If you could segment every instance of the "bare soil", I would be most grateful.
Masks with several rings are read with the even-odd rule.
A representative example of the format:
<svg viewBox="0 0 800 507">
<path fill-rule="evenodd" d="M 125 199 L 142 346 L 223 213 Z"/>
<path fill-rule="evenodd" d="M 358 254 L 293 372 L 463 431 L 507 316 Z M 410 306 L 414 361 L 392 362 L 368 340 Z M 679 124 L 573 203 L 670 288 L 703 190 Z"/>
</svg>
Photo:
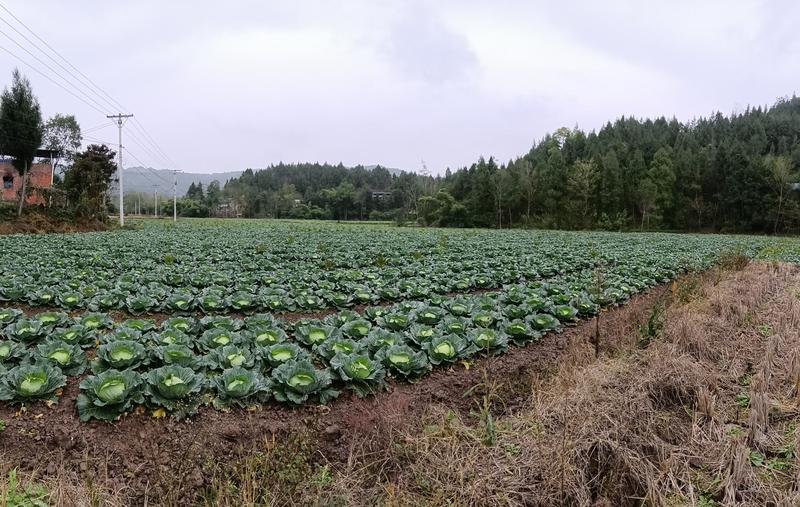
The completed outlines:
<svg viewBox="0 0 800 507">
<path fill-rule="evenodd" d="M 0 435 L 0 472 L 13 468 L 36 473 L 44 479 L 58 476 L 81 477 L 105 491 L 114 492 L 122 504 L 153 505 L 169 496 L 170 502 L 193 504 L 199 491 L 210 484 L 214 471 L 221 464 L 235 461 L 246 451 L 269 439 L 287 440 L 294 434 L 311 435 L 315 460 L 335 467 L 347 463 L 355 446 L 416 424 L 432 405 L 445 405 L 462 417 L 470 419 L 488 384 L 502 385 L 497 395 L 502 402 L 495 410 L 495 416 L 511 415 L 530 400 L 532 385 L 557 373 L 569 350 L 589 343 L 595 331 L 595 321 L 587 321 L 546 337 L 524 348 L 512 348 L 506 355 L 479 359 L 469 364 L 437 369 L 416 384 L 391 384 L 387 392 L 363 399 L 346 392 L 330 406 L 313 406 L 294 409 L 271 403 L 255 411 L 236 410 L 226 413 L 207 408 L 188 420 L 158 419 L 143 411 L 131 414 L 116 423 L 79 422 L 74 401 L 78 392 L 78 379 L 71 379 L 58 403 L 49 407 L 42 404 L 32 405 L 22 412 L 7 404 L 0 404 L 0 418 L 8 425 Z M 609 351 L 632 346 L 639 335 L 638 327 L 648 319 L 655 304 L 667 297 L 670 291 L 668 286 L 661 286 L 634 297 L 626 306 L 603 313 L 601 320 L 601 350 Z"/>
</svg>

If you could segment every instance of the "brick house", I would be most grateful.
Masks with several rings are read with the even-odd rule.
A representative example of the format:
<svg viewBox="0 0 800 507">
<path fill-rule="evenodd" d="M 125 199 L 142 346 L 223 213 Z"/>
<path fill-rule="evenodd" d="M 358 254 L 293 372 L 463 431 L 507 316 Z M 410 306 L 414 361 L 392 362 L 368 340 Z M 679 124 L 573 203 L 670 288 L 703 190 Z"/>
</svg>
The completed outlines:
<svg viewBox="0 0 800 507">
<path fill-rule="evenodd" d="M 43 160 L 34 161 L 28 172 L 28 187 L 30 191 L 29 195 L 26 201 L 27 204 L 37 205 L 44 204 L 45 200 L 40 190 L 52 187 L 53 177 L 53 168 L 50 160 Z M 18 193 L 22 186 L 22 181 L 17 170 L 12 166 L 12 159 L 8 158 L 0 157 L 0 200 L 5 201 L 18 201 Z"/>
</svg>

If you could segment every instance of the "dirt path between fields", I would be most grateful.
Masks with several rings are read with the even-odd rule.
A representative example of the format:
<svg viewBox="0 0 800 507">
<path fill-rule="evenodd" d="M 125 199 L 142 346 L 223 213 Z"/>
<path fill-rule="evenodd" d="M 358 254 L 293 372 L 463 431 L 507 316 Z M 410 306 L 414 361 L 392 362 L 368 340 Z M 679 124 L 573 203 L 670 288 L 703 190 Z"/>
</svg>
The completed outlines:
<svg viewBox="0 0 800 507">
<path fill-rule="evenodd" d="M 0 404 L 0 420 L 6 421 L 6 429 L 0 435 L 0 472 L 13 467 L 26 471 L 35 471 L 42 477 L 76 474 L 108 491 L 117 491 L 128 500 L 121 503 L 151 504 L 165 493 L 164 478 L 176 479 L 188 498 L 208 482 L 209 460 L 219 462 L 231 459 L 264 439 L 284 439 L 296 431 L 313 435 L 319 461 L 337 463 L 347 460 L 351 444 L 388 427 L 400 427 L 416 418 L 432 403 L 444 403 L 468 417 L 481 395 L 481 389 L 470 389 L 487 381 L 502 382 L 503 413 L 511 413 L 530 396 L 532 382 L 555 371 L 566 349 L 577 343 L 586 344 L 596 331 L 594 321 L 580 323 L 523 348 L 512 347 L 506 355 L 477 360 L 467 368 L 462 364 L 436 369 L 417 384 L 392 384 L 387 392 L 361 400 L 347 391 L 329 406 L 315 406 L 294 409 L 271 403 L 255 411 L 236 410 L 224 413 L 206 407 L 189 420 L 155 419 L 143 412 L 128 415 L 116 423 L 80 422 L 75 411 L 78 379 L 70 379 L 58 404 L 48 407 L 42 404 L 31 405 L 23 414 L 9 404 Z M 670 295 L 669 286 L 664 285 L 635 296 L 627 305 L 604 313 L 601 322 L 601 348 L 619 346 L 605 341 L 605 337 L 635 339 L 639 325 L 647 320 L 655 303 Z"/>
</svg>

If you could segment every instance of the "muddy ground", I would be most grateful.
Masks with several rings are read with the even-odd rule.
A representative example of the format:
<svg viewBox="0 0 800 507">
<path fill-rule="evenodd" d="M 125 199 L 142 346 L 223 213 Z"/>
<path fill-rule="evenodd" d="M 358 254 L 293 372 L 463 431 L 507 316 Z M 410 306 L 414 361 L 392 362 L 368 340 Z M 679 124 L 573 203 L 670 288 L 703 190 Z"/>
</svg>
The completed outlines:
<svg viewBox="0 0 800 507">
<path fill-rule="evenodd" d="M 595 322 L 588 320 L 523 348 L 512 347 L 506 355 L 475 360 L 472 364 L 437 369 L 416 384 L 391 384 L 387 392 L 361 400 L 348 392 L 329 406 L 315 406 L 294 409 L 271 403 L 255 411 L 235 410 L 226 414 L 206 407 L 189 420 L 155 419 L 143 411 L 128 415 L 117 423 L 80 422 L 75 411 L 78 379 L 71 379 L 58 403 L 50 407 L 37 403 L 21 413 L 8 404 L 0 404 L 0 418 L 6 422 L 6 429 L 0 435 L 0 469 L 15 468 L 37 474 L 41 478 L 60 476 L 80 477 L 117 496 L 121 504 L 158 504 L 161 497 L 181 498 L 180 503 L 192 504 L 198 491 L 208 486 L 214 465 L 235 460 L 243 452 L 269 439 L 286 440 L 296 433 L 312 436 L 315 461 L 333 466 L 347 462 L 354 444 L 416 422 L 431 404 L 443 404 L 469 419 L 483 393 L 482 387 L 495 381 L 501 384 L 495 416 L 511 414 L 529 399 L 533 382 L 556 371 L 566 350 L 578 343 L 589 343 L 595 332 Z M 639 335 L 639 327 L 651 316 L 653 306 L 670 295 L 670 286 L 660 286 L 633 298 L 627 305 L 602 313 L 600 351 L 619 347 L 621 338 L 630 347 Z"/>
</svg>

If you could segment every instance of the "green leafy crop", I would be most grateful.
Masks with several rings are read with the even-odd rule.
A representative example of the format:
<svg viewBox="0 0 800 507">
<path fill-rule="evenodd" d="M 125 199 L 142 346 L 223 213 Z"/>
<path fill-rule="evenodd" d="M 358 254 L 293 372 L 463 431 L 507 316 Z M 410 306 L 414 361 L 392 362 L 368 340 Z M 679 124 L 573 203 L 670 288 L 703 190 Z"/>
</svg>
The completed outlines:
<svg viewBox="0 0 800 507">
<path fill-rule="evenodd" d="M 178 418 L 183 418 L 195 413 L 202 402 L 202 392 L 206 385 L 206 381 L 202 374 L 197 373 L 189 368 L 176 365 L 167 365 L 147 372 L 144 376 L 146 381 L 145 392 L 147 399 L 152 405 L 163 408 Z"/>
<path fill-rule="evenodd" d="M 39 399 L 56 400 L 56 390 L 66 385 L 66 378 L 58 368 L 46 363 L 38 363 L 36 364 L 23 364 L 14 367 L 0 377 L 0 400 L 5 401 L 25 402 Z"/>
<path fill-rule="evenodd" d="M 80 383 L 80 393 L 77 399 L 77 408 L 80 419 L 84 421 L 95 419 L 111 421 L 116 419 L 124 413 L 129 411 L 136 405 L 144 402 L 144 386 L 141 376 L 133 370 L 126 370 L 122 371 L 111 369 L 98 374 L 87 377 Z"/>
<path fill-rule="evenodd" d="M 331 368 L 336 372 L 338 376 L 347 386 L 355 391 L 359 396 L 363 397 L 373 393 L 385 386 L 385 371 L 380 362 L 371 359 L 369 355 L 361 353 L 341 353 L 334 356 L 330 362 Z"/>
<path fill-rule="evenodd" d="M 272 373 L 272 388 L 275 399 L 282 402 L 287 402 L 298 405 L 311 401 L 319 402 L 324 404 L 338 396 L 339 392 L 331 386 L 331 372 L 326 369 L 316 369 L 310 361 L 306 360 L 289 361 L 275 368 Z"/>
<path fill-rule="evenodd" d="M 225 409 L 234 405 L 244 408 L 252 405 L 265 403 L 270 395 L 269 381 L 262 376 L 259 372 L 239 367 L 235 367 L 224 370 L 221 374 L 211 378 L 211 385 L 215 391 L 216 395 L 212 403 L 215 408 Z"/>
</svg>

